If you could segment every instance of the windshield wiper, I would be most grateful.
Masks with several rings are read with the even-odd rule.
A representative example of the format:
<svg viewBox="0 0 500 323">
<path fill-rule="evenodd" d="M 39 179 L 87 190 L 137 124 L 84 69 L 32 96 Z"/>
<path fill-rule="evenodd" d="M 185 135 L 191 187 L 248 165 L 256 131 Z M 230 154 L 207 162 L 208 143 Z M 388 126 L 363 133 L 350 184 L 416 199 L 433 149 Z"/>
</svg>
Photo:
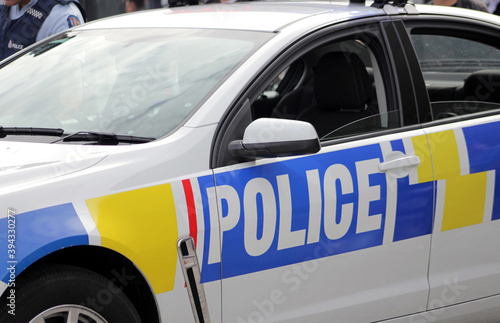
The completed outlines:
<svg viewBox="0 0 500 323">
<path fill-rule="evenodd" d="M 45 128 L 23 127 L 4 127 L 0 126 L 0 139 L 10 136 L 50 136 L 61 137 L 61 138 L 50 143 L 55 143 L 60 141 L 67 142 L 75 142 L 80 141 L 97 142 L 97 144 L 106 145 L 116 145 L 120 143 L 129 143 L 131 144 L 146 143 L 156 140 L 156 138 L 142 137 L 135 136 L 119 135 L 113 133 L 86 131 L 82 131 L 64 135 L 64 130 L 60 128 Z"/>
<path fill-rule="evenodd" d="M 65 130 L 58 128 L 44 128 L 22 127 L 4 127 L 0 126 L 0 138 L 4 138 L 11 135 L 16 136 L 54 136 L 61 137 Z"/>
<path fill-rule="evenodd" d="M 156 138 L 142 137 L 135 136 L 119 135 L 112 133 L 103 132 L 85 131 L 82 131 L 70 134 L 69 134 L 51 143 L 61 142 L 59 141 L 68 142 L 74 142 L 81 141 L 96 142 L 101 145 L 116 145 L 120 143 L 131 143 L 129 144 L 147 143 L 156 140 Z"/>
</svg>

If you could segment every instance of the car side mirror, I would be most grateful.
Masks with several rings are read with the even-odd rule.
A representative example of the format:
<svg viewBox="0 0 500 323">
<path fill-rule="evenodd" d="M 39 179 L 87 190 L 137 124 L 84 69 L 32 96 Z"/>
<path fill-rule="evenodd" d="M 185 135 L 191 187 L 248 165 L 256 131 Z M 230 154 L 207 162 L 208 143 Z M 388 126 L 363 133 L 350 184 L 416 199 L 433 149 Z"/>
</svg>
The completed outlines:
<svg viewBox="0 0 500 323">
<path fill-rule="evenodd" d="M 315 129 L 310 123 L 296 120 L 265 118 L 261 118 L 254 121 L 248 125 L 244 132 L 243 139 L 232 141 L 229 145 L 229 149 L 233 155 L 250 159 L 258 157 L 275 157 L 297 155 L 315 153 L 320 150 L 320 142 Z"/>
</svg>

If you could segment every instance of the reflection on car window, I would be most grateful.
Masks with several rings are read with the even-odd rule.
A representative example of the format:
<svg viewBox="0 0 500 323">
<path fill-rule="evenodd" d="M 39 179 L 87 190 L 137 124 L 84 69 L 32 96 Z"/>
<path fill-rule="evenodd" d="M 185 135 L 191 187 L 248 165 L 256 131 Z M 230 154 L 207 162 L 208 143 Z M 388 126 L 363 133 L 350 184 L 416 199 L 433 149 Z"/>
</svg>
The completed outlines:
<svg viewBox="0 0 500 323">
<path fill-rule="evenodd" d="M 68 133 L 83 131 L 111 132 L 116 134 L 160 138 L 176 128 L 235 68 L 238 64 L 273 35 L 268 33 L 213 30 L 181 30 L 155 29 L 141 30 L 112 29 L 105 31 L 88 30 L 68 33 L 67 37 L 42 44 L 31 52 L 3 67 L 0 74 L 0 93 L 2 100 L 0 111 L 0 124 L 5 127 L 38 127 L 61 128 Z"/>
<path fill-rule="evenodd" d="M 378 114 L 370 116 L 354 121 L 343 126 L 342 126 L 319 139 L 322 141 L 341 138 L 359 134 L 363 134 L 378 131 L 384 129 L 388 129 L 395 128 L 399 127 L 400 118 L 400 114 L 399 110 L 395 110 L 384 114 Z"/>
<path fill-rule="evenodd" d="M 468 39 L 454 36 L 430 34 L 421 34 L 415 31 L 411 36 L 422 70 L 431 103 L 433 116 L 429 116 L 429 120 L 434 120 L 497 109 L 500 107 L 500 50 L 493 46 Z"/>
<path fill-rule="evenodd" d="M 493 68 L 497 69 L 500 68 L 500 50 L 491 46 L 474 41 L 457 37 L 438 35 L 430 35 L 412 34 L 412 38 L 419 61 L 424 72 L 447 72 L 458 73 L 462 72 L 469 73 L 479 70 Z"/>
<path fill-rule="evenodd" d="M 281 83 L 285 77 L 288 71 L 288 68 L 287 68 L 282 72 L 270 83 L 265 92 L 272 91 L 277 91 Z"/>
<path fill-rule="evenodd" d="M 372 47 L 378 43 L 374 40 L 360 42 L 359 38 L 368 40 L 367 36 L 330 43 L 312 50 L 299 59 L 305 66 L 300 77 L 294 87 L 285 93 L 278 93 L 275 103 L 266 107 L 260 102 L 256 101 L 253 106 L 253 116 L 293 119 L 309 122 L 314 126 L 319 137 L 323 141 L 386 129 L 400 127 L 399 111 L 388 111 L 385 95 L 385 89 L 379 64 L 379 59 Z M 267 109 L 267 115 L 262 112 L 263 108 Z"/>
</svg>

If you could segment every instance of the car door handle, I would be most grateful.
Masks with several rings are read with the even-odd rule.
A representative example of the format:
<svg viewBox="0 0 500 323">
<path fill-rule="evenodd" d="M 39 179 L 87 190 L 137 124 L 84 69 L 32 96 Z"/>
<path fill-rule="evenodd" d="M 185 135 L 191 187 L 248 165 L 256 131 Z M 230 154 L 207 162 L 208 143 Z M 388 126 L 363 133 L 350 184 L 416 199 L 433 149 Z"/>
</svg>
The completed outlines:
<svg viewBox="0 0 500 323">
<path fill-rule="evenodd" d="M 420 164 L 420 158 L 417 156 L 404 156 L 406 157 L 402 157 L 379 164 L 379 171 L 382 172 L 386 172 L 390 170 L 405 167 L 419 166 Z"/>
</svg>

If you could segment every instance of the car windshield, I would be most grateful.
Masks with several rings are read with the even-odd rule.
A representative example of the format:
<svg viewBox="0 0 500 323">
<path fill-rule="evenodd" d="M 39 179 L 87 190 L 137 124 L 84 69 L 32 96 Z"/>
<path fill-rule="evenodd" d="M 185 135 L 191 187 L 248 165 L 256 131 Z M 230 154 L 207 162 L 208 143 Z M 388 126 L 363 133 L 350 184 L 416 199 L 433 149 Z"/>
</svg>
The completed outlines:
<svg viewBox="0 0 500 323">
<path fill-rule="evenodd" d="M 104 132 L 122 135 L 158 138 L 164 136 L 180 125 L 241 62 L 273 35 L 269 33 L 240 31 L 175 29 L 118 29 L 114 30 L 89 30 L 68 32 L 64 37 L 44 43 L 0 69 L 0 127 L 13 127 L 62 128 L 65 134 L 84 132 Z"/>
</svg>

